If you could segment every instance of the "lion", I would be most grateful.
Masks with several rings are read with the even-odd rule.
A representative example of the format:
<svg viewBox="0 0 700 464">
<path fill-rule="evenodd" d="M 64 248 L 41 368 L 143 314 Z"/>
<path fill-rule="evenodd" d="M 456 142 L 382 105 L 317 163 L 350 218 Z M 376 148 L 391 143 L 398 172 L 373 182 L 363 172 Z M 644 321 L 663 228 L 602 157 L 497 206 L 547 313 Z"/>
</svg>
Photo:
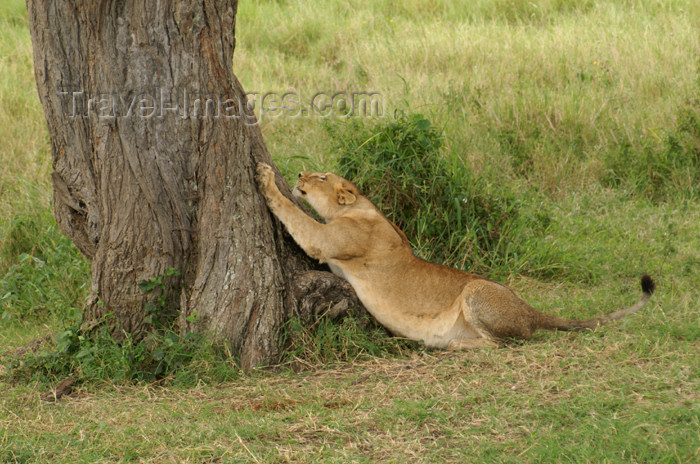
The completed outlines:
<svg viewBox="0 0 700 464">
<path fill-rule="evenodd" d="M 423 343 L 429 348 L 456 350 L 499 345 L 510 339 L 529 340 L 536 330 L 569 330 L 594 329 L 607 322 L 619 319 L 640 309 L 650 298 L 655 288 L 654 280 L 646 274 L 641 278 L 642 298 L 631 307 L 588 320 L 569 320 L 537 311 L 505 285 L 481 276 L 424 260 L 415 256 L 406 235 L 349 181 L 333 173 L 300 173 L 292 195 L 308 202 L 326 223 L 317 222 L 282 194 L 276 186 L 274 172 L 268 164 L 258 163 L 256 170 L 256 180 L 270 210 L 300 247 L 311 257 L 329 266 L 332 272 L 348 281 L 369 313 L 393 334 Z"/>
</svg>

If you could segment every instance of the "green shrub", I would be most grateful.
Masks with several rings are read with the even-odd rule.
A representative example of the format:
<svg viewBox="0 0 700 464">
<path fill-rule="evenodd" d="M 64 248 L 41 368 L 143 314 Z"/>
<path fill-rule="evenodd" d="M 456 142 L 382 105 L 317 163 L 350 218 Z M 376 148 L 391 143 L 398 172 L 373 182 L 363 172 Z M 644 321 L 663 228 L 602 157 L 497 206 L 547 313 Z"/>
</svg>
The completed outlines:
<svg viewBox="0 0 700 464">
<path fill-rule="evenodd" d="M 165 274 L 140 282 L 139 287 L 145 294 L 155 297 L 146 305 L 147 321 L 153 329 L 145 336 L 136 341 L 127 332 L 117 341 L 113 336 L 107 323 L 87 331 L 82 329 L 82 317 L 79 312 L 67 321 L 67 325 L 55 336 L 55 345 L 37 354 L 31 353 L 18 360 L 14 360 L 10 367 L 13 377 L 35 378 L 49 381 L 71 375 L 83 382 L 108 381 L 149 381 L 167 379 L 177 385 L 192 386 L 201 380 L 211 379 L 217 381 L 226 380 L 237 374 L 238 368 L 236 362 L 225 347 L 208 338 L 208 334 L 202 333 L 179 334 L 175 319 L 169 316 L 173 312 L 162 295 L 169 278 L 181 275 L 177 269 L 168 269 Z"/>
<path fill-rule="evenodd" d="M 72 375 L 80 382 L 98 382 L 102 381 L 123 382 L 165 380 L 172 385 L 195 386 L 200 380 L 223 381 L 233 379 L 239 372 L 236 362 L 223 346 L 208 340 L 205 334 L 189 333 L 183 336 L 171 330 L 163 330 L 154 332 L 137 343 L 128 334 L 118 341 L 113 338 L 106 325 L 91 332 L 85 332 L 76 324 L 62 329 L 55 337 L 55 345 L 36 353 L 30 353 L 11 362 L 9 371 L 14 379 L 32 379 L 47 383 Z"/>
<path fill-rule="evenodd" d="M 495 190 L 471 173 L 460 157 L 443 151 L 443 133 L 422 115 L 396 112 L 393 119 L 370 122 L 353 120 L 342 123 L 326 123 L 326 130 L 334 140 L 338 158 L 338 174 L 351 180 L 407 235 L 418 255 L 428 260 L 456 267 L 494 274 L 528 271 L 545 275 L 560 271 L 562 266 L 555 261 L 551 251 L 534 242 L 540 241 L 551 220 L 550 214 L 538 205 L 527 204 L 504 186 Z"/>
</svg>

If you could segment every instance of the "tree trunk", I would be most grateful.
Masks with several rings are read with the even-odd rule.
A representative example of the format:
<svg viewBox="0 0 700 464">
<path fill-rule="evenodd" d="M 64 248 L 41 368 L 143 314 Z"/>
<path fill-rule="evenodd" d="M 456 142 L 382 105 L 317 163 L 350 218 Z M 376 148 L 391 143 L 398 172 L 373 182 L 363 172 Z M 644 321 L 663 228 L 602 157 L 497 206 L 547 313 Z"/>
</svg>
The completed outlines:
<svg viewBox="0 0 700 464">
<path fill-rule="evenodd" d="M 59 226 L 92 262 L 92 294 L 86 308 L 86 321 L 108 323 L 115 337 L 127 333 L 138 339 L 152 328 L 144 305 L 163 294 L 168 308 L 174 309 L 182 330 L 210 330 L 228 340 L 245 367 L 274 362 L 280 353 L 278 330 L 288 316 L 309 295 L 318 300 L 318 285 L 309 284 L 308 275 L 297 286 L 295 276 L 310 269 L 310 262 L 273 220 L 255 186 L 254 169 L 257 161 L 272 162 L 252 112 L 248 109 L 245 93 L 232 71 L 237 1 L 224 0 L 143 2 L 133 1 L 28 0 L 36 80 L 49 131 L 53 159 L 54 211 Z M 165 289 L 143 294 L 137 283 L 165 274 L 171 267 L 182 272 L 165 279 Z M 345 288 L 342 298 L 353 298 L 344 283 L 326 275 L 331 287 Z M 279 188 L 289 196 L 289 188 L 281 182 Z M 337 294 L 328 305 L 339 302 Z"/>
</svg>

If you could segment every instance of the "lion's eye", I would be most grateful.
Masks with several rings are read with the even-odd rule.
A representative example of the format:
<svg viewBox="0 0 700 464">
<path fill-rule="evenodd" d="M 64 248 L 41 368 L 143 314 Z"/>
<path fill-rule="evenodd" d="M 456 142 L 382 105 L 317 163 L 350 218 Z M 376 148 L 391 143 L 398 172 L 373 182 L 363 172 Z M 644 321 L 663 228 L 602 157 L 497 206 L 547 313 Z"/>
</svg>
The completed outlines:
<svg viewBox="0 0 700 464">
<path fill-rule="evenodd" d="M 326 181 L 326 176 L 319 176 L 319 180 L 324 181 Z"/>
</svg>

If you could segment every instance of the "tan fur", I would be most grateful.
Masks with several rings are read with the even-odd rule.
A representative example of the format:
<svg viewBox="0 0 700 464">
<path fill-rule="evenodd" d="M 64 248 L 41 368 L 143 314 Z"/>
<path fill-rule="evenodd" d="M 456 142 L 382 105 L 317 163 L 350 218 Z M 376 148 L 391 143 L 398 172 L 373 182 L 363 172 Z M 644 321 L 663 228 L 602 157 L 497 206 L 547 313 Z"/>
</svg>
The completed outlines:
<svg viewBox="0 0 700 464">
<path fill-rule="evenodd" d="M 261 162 L 257 168 L 257 181 L 271 211 L 285 226 L 293 238 L 309 256 L 329 265 L 332 271 L 348 280 L 369 312 L 394 334 L 415 340 L 423 340 L 428 347 L 455 349 L 492 346 L 506 338 L 529 339 L 537 329 L 554 329 L 565 330 L 596 327 L 609 320 L 617 319 L 640 308 L 650 298 L 654 283 L 647 275 L 643 279 L 644 296 L 632 307 L 595 319 L 583 321 L 570 321 L 538 312 L 505 286 L 480 276 L 425 261 L 415 256 L 405 235 L 391 222 L 350 182 L 332 173 L 301 173 L 292 194 L 306 200 L 324 220 L 325 224 L 315 221 L 280 193 L 275 184 L 273 170 Z"/>
</svg>

